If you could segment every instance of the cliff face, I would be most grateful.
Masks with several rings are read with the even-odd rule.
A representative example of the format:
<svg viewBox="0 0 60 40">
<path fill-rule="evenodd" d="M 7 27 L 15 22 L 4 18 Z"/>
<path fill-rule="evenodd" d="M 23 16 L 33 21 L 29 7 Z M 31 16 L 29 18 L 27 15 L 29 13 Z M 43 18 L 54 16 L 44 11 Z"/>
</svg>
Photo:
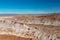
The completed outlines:
<svg viewBox="0 0 60 40">
<path fill-rule="evenodd" d="M 51 15 L 37 16 L 23 15 L 19 15 L 12 17 L 7 18 L 9 17 L 6 18 L 2 17 L 1 19 L 0 17 L 0 34 L 2 35 L 6 34 L 4 35 L 14 35 L 18 37 L 28 38 L 32 38 L 33 39 L 27 39 L 29 40 L 33 40 L 34 37 L 34 39 L 39 40 L 60 40 L 60 17 L 59 19 L 60 15 L 56 14 L 58 15 L 53 14 L 55 15 Z"/>
</svg>

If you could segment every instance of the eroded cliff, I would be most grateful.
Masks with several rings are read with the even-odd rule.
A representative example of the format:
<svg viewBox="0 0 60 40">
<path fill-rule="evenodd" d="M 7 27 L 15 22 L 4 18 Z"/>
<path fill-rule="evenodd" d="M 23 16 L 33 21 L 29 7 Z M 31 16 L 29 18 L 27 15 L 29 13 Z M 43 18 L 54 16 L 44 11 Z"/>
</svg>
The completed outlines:
<svg viewBox="0 0 60 40">
<path fill-rule="evenodd" d="M 28 16 L 28 15 L 15 16 L 10 18 L 2 18 L 0 19 L 0 34 L 3 35 L 5 34 L 5 35 L 14 35 L 18 37 L 24 37 L 24 38 L 35 38 L 36 40 L 60 40 L 60 20 L 56 19 L 55 16 L 53 18 L 55 18 L 54 20 L 53 19 L 50 19 L 50 17 L 47 16 Z M 52 18 L 52 17 L 51 18 Z"/>
</svg>

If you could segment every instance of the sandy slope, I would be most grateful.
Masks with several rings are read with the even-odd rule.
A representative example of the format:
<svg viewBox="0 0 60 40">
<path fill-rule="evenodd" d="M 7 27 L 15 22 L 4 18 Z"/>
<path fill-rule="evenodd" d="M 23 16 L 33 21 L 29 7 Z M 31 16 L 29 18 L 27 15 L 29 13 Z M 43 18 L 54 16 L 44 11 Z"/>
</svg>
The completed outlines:
<svg viewBox="0 0 60 40">
<path fill-rule="evenodd" d="M 0 35 L 0 40 L 33 40 L 30 38 L 25 38 L 12 35 Z"/>
</svg>

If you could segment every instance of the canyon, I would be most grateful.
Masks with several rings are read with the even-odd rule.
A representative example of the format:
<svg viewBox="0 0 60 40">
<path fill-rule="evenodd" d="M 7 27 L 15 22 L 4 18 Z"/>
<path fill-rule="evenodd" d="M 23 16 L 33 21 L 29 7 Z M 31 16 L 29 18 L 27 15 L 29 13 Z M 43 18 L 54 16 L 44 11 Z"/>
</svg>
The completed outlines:
<svg viewBox="0 0 60 40">
<path fill-rule="evenodd" d="M 42 16 L 41 15 L 37 15 L 37 16 L 36 15 L 16 15 L 16 16 L 0 16 L 0 40 L 9 40 L 9 39 L 11 40 L 15 40 L 14 37 L 16 38 L 17 37 L 17 39 L 16 40 L 60 40 L 60 18 L 59 17 L 60 17 L 60 14 L 42 15 Z M 11 39 L 9 37 L 13 38 Z M 11 36 L 9 36 L 10 34 Z M 6 35 L 4 36 L 4 35 Z M 4 37 L 2 38 L 2 37 Z M 3 39 L 4 38 L 4 39 Z M 7 38 L 7 39 L 6 39 Z"/>
</svg>

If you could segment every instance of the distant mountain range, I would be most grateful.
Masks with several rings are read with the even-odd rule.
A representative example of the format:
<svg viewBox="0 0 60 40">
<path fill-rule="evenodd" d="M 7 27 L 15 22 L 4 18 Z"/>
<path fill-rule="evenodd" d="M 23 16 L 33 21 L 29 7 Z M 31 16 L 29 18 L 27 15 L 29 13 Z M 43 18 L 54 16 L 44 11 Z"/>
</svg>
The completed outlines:
<svg viewBox="0 0 60 40">
<path fill-rule="evenodd" d="M 21 15 L 25 15 L 36 16 L 41 16 L 52 15 L 50 14 L 8 14 L 4 13 L 6 14 L 0 14 L 0 16 L 12 16 Z M 60 15 L 60 13 L 52 13 L 54 15 L 58 15 L 56 14 Z"/>
<path fill-rule="evenodd" d="M 17 14 L 0 14 L 0 16 L 15 16 L 19 14 Z"/>
</svg>

